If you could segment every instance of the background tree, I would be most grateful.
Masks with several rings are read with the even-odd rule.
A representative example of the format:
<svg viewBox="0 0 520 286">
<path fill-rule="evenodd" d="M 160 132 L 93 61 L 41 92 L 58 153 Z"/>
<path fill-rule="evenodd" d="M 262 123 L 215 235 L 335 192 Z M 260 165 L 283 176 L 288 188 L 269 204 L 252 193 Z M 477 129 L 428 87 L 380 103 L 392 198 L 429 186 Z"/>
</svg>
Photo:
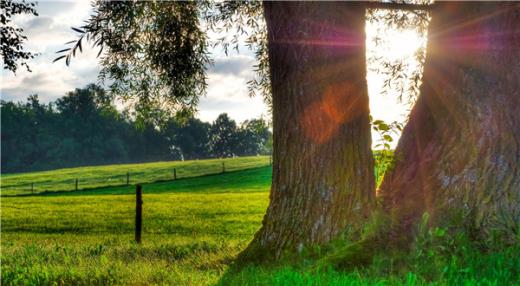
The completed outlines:
<svg viewBox="0 0 520 286">
<path fill-rule="evenodd" d="M 518 94 L 520 83 L 518 76 L 520 72 L 520 36 L 517 32 L 520 28 L 520 5 L 516 3 L 487 2 L 469 3 L 449 3 L 439 2 L 433 11 L 429 34 L 428 50 L 420 96 L 412 112 L 396 150 L 397 165 L 385 176 L 381 189 L 385 206 L 392 214 L 398 238 L 408 233 L 424 212 L 428 212 L 432 218 L 431 224 L 448 226 L 458 230 L 468 231 L 478 237 L 489 239 L 495 237 L 514 241 L 519 231 L 520 221 L 520 152 L 520 98 Z"/>
<path fill-rule="evenodd" d="M 187 160 L 203 158 L 209 157 L 211 153 L 208 148 L 209 144 L 209 132 L 211 124 L 203 122 L 196 118 L 191 117 L 186 120 L 180 121 L 174 118 L 169 120 L 165 128 L 164 133 L 167 137 L 173 149 L 179 151 L 182 159 Z"/>
<path fill-rule="evenodd" d="M 1 102 L 2 126 L 1 135 L 2 145 L 2 172 L 13 172 L 60 168 L 65 167 L 113 163 L 153 161 L 178 158 L 170 154 L 168 141 L 153 125 L 145 128 L 138 128 L 137 124 L 121 113 L 107 100 L 103 89 L 98 86 L 90 85 L 85 88 L 76 90 L 59 99 L 54 103 L 44 104 L 40 103 L 36 95 L 30 96 L 26 103 Z"/>
<path fill-rule="evenodd" d="M 209 140 L 209 131 L 213 125 L 193 117 L 187 118 L 170 117 L 164 125 L 155 125 L 149 122 L 142 122 L 126 113 L 118 111 L 102 87 L 94 85 L 89 85 L 84 88 L 77 89 L 48 104 L 41 104 L 37 95 L 30 95 L 26 103 L 0 102 L 2 126 L 1 133 L 2 173 L 40 170 L 89 165 L 188 159 L 198 159 L 222 156 L 222 153 L 213 154 Z M 223 150 L 229 154 L 239 154 L 245 156 L 257 155 L 265 143 L 265 136 L 271 137 L 271 133 L 265 129 L 267 125 L 262 119 L 245 121 L 240 129 L 227 115 L 220 115 L 226 120 L 224 125 L 220 120 L 218 130 L 231 130 L 230 141 L 220 141 L 218 150 Z M 242 138 L 247 141 L 241 142 L 240 136 L 246 129 L 248 136 Z M 243 150 L 241 146 L 256 146 L 251 149 Z M 231 128 L 220 128 L 231 124 Z"/>
<path fill-rule="evenodd" d="M 234 155 L 239 143 L 239 140 L 237 132 L 237 126 L 235 121 L 229 118 L 229 116 L 225 113 L 223 113 L 214 121 L 210 129 L 209 136 L 209 142 L 210 150 L 213 156 L 219 157 L 230 157 Z"/>
<path fill-rule="evenodd" d="M 261 119 L 255 119 L 251 120 L 247 120 L 243 122 L 237 132 L 238 141 L 237 148 L 234 153 L 240 156 L 248 154 L 269 154 L 271 153 L 267 145 L 270 138 L 272 134 L 269 130 L 268 124 L 265 120 Z"/>
</svg>

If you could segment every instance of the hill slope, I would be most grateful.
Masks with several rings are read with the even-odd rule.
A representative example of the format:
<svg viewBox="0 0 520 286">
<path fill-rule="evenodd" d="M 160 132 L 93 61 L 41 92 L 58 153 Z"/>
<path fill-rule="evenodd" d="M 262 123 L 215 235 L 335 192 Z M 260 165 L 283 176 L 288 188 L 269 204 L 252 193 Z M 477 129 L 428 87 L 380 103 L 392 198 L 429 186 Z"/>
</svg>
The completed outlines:
<svg viewBox="0 0 520 286">
<path fill-rule="evenodd" d="M 205 175 L 222 173 L 224 164 L 225 171 L 233 171 L 260 167 L 269 165 L 269 156 L 248 157 L 217 159 L 182 161 L 161 162 L 134 164 L 125 164 L 70 168 L 48 171 L 12 174 L 1 174 L 2 195 L 15 195 L 37 193 L 48 191 L 60 191 L 75 190 L 76 179 L 78 179 L 78 190 L 112 186 L 126 185 L 128 172 L 130 179 L 130 184 L 155 182 L 162 180 L 174 180 L 174 170 L 177 178 L 195 177 Z"/>
</svg>

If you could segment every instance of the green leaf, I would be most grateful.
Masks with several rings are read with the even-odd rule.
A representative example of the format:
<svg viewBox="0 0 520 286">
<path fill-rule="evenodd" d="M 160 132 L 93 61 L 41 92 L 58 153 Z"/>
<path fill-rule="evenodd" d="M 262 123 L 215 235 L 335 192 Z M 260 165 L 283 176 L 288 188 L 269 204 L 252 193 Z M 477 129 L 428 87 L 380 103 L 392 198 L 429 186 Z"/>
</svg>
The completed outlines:
<svg viewBox="0 0 520 286">
<path fill-rule="evenodd" d="M 56 52 L 56 53 L 60 53 L 65 52 L 70 50 L 70 48 L 65 48 L 67 49 L 63 49 Z"/>
<path fill-rule="evenodd" d="M 86 32 L 78 28 L 72 27 L 71 28 L 71 29 L 79 33 L 83 33 L 82 34 Z"/>
<path fill-rule="evenodd" d="M 53 63 L 67 56 L 65 55 L 61 55 L 63 56 L 58 57 L 53 60 Z"/>
</svg>

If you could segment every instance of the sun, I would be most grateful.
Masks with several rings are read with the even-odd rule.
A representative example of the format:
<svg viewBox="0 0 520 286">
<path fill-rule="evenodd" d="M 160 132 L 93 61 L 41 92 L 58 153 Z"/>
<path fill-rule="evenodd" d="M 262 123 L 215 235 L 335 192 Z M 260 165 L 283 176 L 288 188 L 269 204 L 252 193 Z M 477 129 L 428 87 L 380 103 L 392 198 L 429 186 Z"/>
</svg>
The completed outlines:
<svg viewBox="0 0 520 286">
<path fill-rule="evenodd" d="M 389 76 L 383 72 L 384 68 L 380 62 L 401 62 L 407 66 L 405 74 L 410 75 L 417 72 L 422 73 L 422 63 L 418 61 L 415 55 L 419 52 L 426 50 L 427 33 L 421 34 L 415 29 L 401 29 L 396 27 L 388 26 L 382 21 L 367 21 L 365 29 L 366 37 L 367 79 L 370 103 L 371 116 L 376 119 L 380 119 L 389 122 L 397 121 L 403 123 L 405 122 L 409 113 L 411 106 L 409 101 L 399 101 L 400 91 L 393 86 L 384 86 Z M 410 83 L 412 79 L 404 77 L 399 79 L 405 86 Z M 415 98 L 419 94 L 405 94 L 402 98 Z M 377 143 L 377 134 L 373 134 L 374 142 L 375 146 Z M 397 141 L 399 134 L 394 137 L 394 148 Z M 370 59 L 382 59 L 376 61 Z"/>
</svg>

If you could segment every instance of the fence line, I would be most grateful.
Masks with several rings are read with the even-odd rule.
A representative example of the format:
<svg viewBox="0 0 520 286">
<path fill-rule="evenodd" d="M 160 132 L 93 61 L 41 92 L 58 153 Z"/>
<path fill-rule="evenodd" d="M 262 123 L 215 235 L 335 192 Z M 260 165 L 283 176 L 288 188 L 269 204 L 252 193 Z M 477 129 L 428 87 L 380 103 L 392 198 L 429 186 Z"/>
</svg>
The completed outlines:
<svg viewBox="0 0 520 286">
<path fill-rule="evenodd" d="M 236 171 L 254 169 L 269 166 L 273 163 L 270 157 L 268 164 L 262 163 L 257 165 L 242 167 L 233 167 L 232 161 L 227 164 L 223 161 L 204 166 L 199 166 L 202 168 L 208 168 L 201 172 L 189 173 L 194 166 L 190 165 L 186 166 L 177 166 L 169 168 L 162 168 L 153 173 L 149 173 L 141 171 L 132 172 L 128 171 L 119 175 L 95 177 L 81 177 L 79 173 L 76 178 L 55 181 L 50 180 L 26 182 L 15 184 L 1 185 L 2 195 L 6 191 L 18 191 L 18 193 L 8 195 L 35 194 L 44 192 L 75 191 L 106 187 L 116 187 L 129 186 L 131 182 L 138 183 L 151 183 L 198 177 L 225 173 L 231 171 Z M 186 173 L 182 176 L 183 171 Z M 158 173 L 162 175 L 154 175 Z"/>
</svg>

